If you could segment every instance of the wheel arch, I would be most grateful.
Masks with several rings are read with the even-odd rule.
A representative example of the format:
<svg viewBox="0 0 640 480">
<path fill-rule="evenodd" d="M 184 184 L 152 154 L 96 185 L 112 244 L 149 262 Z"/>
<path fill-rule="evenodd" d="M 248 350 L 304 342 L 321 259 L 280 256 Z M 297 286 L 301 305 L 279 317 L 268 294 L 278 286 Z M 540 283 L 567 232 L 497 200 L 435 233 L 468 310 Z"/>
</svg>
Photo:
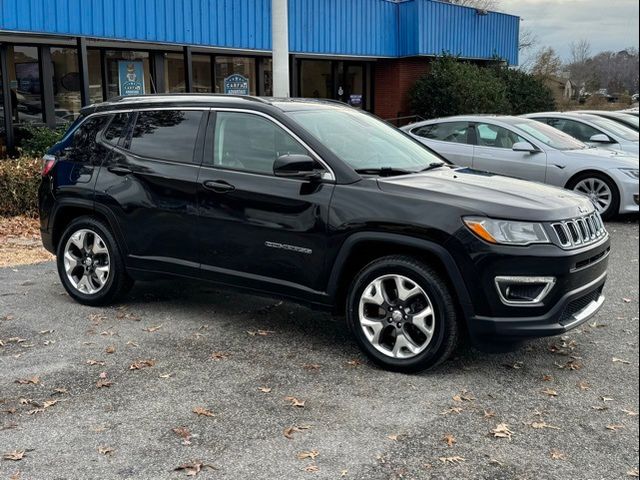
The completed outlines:
<svg viewBox="0 0 640 480">
<path fill-rule="evenodd" d="M 612 181 L 615 186 L 619 189 L 618 183 L 614 177 L 610 175 L 607 171 L 599 169 L 592 167 L 586 169 L 578 171 L 572 175 L 566 183 L 564 189 L 571 189 L 573 184 L 580 178 L 589 176 L 590 175 L 596 175 L 605 176 Z"/>
<path fill-rule="evenodd" d="M 405 254 L 420 259 L 440 273 L 452 289 L 452 293 L 466 320 L 473 315 L 473 311 L 471 299 L 461 274 L 451 254 L 441 245 L 431 241 L 418 238 L 389 233 L 367 232 L 360 232 L 349 237 L 344 243 L 337 257 L 330 275 L 328 293 L 334 304 L 334 313 L 344 313 L 349 286 L 357 273 L 368 264 L 376 259 L 390 255 Z"/>
</svg>

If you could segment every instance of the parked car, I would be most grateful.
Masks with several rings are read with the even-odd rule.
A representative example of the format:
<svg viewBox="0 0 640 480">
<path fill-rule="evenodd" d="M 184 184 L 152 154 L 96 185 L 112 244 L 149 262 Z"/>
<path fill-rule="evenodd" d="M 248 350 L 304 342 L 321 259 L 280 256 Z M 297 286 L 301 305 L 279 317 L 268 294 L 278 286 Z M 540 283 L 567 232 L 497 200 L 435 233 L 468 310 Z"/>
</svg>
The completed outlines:
<svg viewBox="0 0 640 480">
<path fill-rule="evenodd" d="M 626 114 L 631 115 L 637 118 L 640 116 L 640 112 L 638 108 L 630 108 L 632 109 L 621 110 L 618 112 Z"/>
<path fill-rule="evenodd" d="M 603 111 L 590 111 L 579 111 L 571 112 L 569 113 L 586 114 L 593 115 L 605 118 L 613 121 L 633 130 L 637 132 L 640 130 L 640 121 L 638 117 L 630 114 L 621 112 Z"/>
<path fill-rule="evenodd" d="M 610 246 L 609 236 L 593 204 L 585 197 L 556 188 L 448 165 L 442 158 L 397 129 L 357 109 L 331 102 L 221 96 L 179 95 L 122 98 L 84 109 L 80 118 L 45 156 L 39 198 L 44 247 L 56 254 L 59 277 L 70 297 L 85 305 L 112 303 L 131 288 L 134 280 L 155 279 L 160 275 L 176 275 L 176 289 L 185 277 L 293 300 L 346 316 L 346 324 L 365 353 L 385 368 L 410 372 L 432 367 L 450 356 L 465 330 L 480 345 L 563 333 L 585 322 L 602 307 Z"/>
<path fill-rule="evenodd" d="M 632 153 L 637 156 L 639 152 L 639 133 L 608 119 L 593 115 L 573 113 L 559 113 L 549 112 L 524 115 L 524 117 L 540 121 L 560 130 L 589 145 Z"/>
<path fill-rule="evenodd" d="M 620 213 L 638 212 L 638 157 L 609 150 L 592 148 L 552 127 L 526 118 L 506 116 L 481 116 L 475 115 L 445 118 L 417 123 L 403 128 L 405 131 L 455 164 L 482 170 L 566 188 L 589 196 L 605 219 Z"/>
</svg>

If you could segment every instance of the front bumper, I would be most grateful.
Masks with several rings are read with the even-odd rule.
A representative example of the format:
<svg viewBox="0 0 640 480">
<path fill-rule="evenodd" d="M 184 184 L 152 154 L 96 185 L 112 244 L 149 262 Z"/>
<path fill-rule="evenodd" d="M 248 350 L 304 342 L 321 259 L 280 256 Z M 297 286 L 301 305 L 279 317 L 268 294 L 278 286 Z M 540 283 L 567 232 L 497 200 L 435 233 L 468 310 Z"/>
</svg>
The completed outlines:
<svg viewBox="0 0 640 480">
<path fill-rule="evenodd" d="M 637 213 L 640 211 L 639 200 L 639 185 L 638 180 L 634 180 L 629 178 L 619 179 L 620 189 L 620 206 L 619 213 L 623 214 L 626 213 Z"/>
<path fill-rule="evenodd" d="M 606 272 L 590 283 L 565 294 L 559 302 L 546 314 L 534 317 L 517 317 L 495 318 L 476 316 L 471 319 L 475 336 L 486 339 L 498 337 L 502 340 L 518 340 L 529 338 L 560 335 L 586 322 L 598 313 L 604 302 L 603 290 L 607 276 Z"/>
</svg>

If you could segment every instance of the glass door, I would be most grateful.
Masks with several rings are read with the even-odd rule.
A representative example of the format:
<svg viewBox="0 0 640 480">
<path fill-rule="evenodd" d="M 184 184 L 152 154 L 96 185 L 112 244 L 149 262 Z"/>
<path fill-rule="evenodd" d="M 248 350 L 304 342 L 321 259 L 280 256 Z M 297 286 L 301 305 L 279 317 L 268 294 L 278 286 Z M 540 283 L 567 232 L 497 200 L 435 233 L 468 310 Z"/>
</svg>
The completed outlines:
<svg viewBox="0 0 640 480">
<path fill-rule="evenodd" d="M 338 84 L 336 94 L 336 99 L 355 107 L 363 109 L 366 109 L 365 80 L 365 67 L 362 63 L 346 62 L 337 62 L 337 74 Z"/>
</svg>

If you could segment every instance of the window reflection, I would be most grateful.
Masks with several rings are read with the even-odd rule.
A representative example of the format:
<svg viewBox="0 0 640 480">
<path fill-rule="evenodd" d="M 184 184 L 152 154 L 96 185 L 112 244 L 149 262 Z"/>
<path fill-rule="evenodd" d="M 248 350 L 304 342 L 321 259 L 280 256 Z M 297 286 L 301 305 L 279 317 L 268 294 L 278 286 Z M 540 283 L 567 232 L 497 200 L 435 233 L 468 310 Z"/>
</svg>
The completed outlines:
<svg viewBox="0 0 640 480">
<path fill-rule="evenodd" d="M 211 57 L 208 55 L 203 55 L 193 54 L 192 57 L 193 85 L 193 92 L 198 93 L 209 93 L 213 91 L 212 76 Z"/>
<path fill-rule="evenodd" d="M 53 66 L 53 81 L 54 101 L 56 120 L 57 125 L 62 125 L 73 122 L 79 114 L 81 107 L 81 103 L 80 86 L 81 78 L 79 73 L 77 49 L 73 48 L 51 48 L 51 58 Z"/>
<path fill-rule="evenodd" d="M 179 53 L 165 53 L 164 70 L 165 88 L 167 93 L 183 93 L 186 91 L 184 60 L 183 54 Z"/>
<path fill-rule="evenodd" d="M 238 74 L 244 77 L 248 80 L 248 90 L 250 95 L 256 95 L 256 76 L 255 59 L 246 57 L 226 57 L 218 56 L 216 59 L 215 73 L 216 85 L 216 93 L 229 93 L 225 86 L 225 80 L 234 74 Z"/>
<path fill-rule="evenodd" d="M 43 123 L 43 113 L 38 51 L 37 47 L 25 46 L 8 46 L 9 64 L 9 86 L 12 103 L 12 110 L 11 114 L 16 125 L 24 123 Z"/>
</svg>

